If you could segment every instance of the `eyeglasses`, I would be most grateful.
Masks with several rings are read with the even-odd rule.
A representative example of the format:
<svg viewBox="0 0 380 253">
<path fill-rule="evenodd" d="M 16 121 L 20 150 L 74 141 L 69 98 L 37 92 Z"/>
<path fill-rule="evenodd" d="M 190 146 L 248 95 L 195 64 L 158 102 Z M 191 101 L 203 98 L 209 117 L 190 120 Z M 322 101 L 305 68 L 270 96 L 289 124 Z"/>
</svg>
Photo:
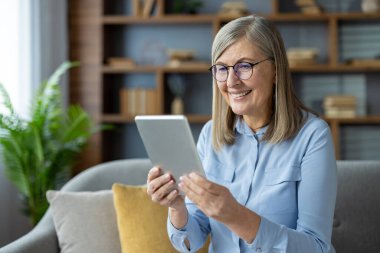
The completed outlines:
<svg viewBox="0 0 380 253">
<path fill-rule="evenodd" d="M 253 67 L 264 61 L 271 59 L 271 57 L 262 60 L 255 63 L 243 62 L 239 62 L 232 66 L 228 66 L 220 64 L 216 64 L 210 67 L 208 70 L 212 72 L 212 74 L 216 81 L 220 82 L 224 82 L 227 80 L 229 72 L 229 68 L 232 67 L 236 76 L 241 80 L 245 80 L 249 79 L 252 75 L 253 71 Z"/>
</svg>

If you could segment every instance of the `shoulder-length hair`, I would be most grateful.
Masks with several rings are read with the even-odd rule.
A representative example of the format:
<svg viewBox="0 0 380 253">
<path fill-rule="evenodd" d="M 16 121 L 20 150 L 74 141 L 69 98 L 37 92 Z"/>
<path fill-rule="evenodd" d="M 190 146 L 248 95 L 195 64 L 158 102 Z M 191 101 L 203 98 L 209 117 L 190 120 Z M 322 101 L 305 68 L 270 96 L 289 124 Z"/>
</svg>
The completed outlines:
<svg viewBox="0 0 380 253">
<path fill-rule="evenodd" d="M 279 143 L 295 136 L 304 123 L 305 118 L 302 110 L 309 111 L 296 96 L 292 82 L 286 53 L 283 41 L 280 34 L 273 23 L 262 17 L 252 15 L 233 20 L 222 27 L 216 35 L 212 47 L 212 64 L 215 64 L 217 60 L 226 49 L 231 45 L 242 38 L 246 38 L 259 48 L 266 57 L 270 58 L 275 67 L 276 81 L 273 97 L 273 105 L 271 119 L 267 130 L 262 139 L 272 143 Z M 222 96 L 214 79 L 213 84 L 213 104 L 212 108 L 213 130 L 213 146 L 217 151 L 224 146 L 233 144 L 235 140 L 234 128 L 237 120 L 240 116 L 235 115 Z"/>
</svg>

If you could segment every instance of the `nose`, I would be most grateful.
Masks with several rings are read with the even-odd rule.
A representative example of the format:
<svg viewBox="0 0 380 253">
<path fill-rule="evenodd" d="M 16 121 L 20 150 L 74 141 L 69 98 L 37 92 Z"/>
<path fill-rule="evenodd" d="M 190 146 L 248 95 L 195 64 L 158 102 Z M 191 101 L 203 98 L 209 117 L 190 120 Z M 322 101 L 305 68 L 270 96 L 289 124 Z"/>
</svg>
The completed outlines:
<svg viewBox="0 0 380 253">
<path fill-rule="evenodd" d="M 230 72 L 229 70 L 228 76 L 226 82 L 227 87 L 229 87 L 230 88 L 235 86 L 239 84 L 240 80 L 236 74 L 233 68 L 231 66 Z"/>
</svg>

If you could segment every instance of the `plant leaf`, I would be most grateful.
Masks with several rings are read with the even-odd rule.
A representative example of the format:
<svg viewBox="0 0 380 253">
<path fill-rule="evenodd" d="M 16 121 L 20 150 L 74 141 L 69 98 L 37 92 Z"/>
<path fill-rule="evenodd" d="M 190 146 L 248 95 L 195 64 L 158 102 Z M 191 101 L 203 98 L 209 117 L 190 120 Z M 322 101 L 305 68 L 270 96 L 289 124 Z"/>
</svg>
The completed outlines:
<svg viewBox="0 0 380 253">
<path fill-rule="evenodd" d="M 7 109 L 9 114 L 14 114 L 14 109 L 12 105 L 11 100 L 8 93 L 3 85 L 3 84 L 0 83 L 0 104 L 1 104 Z"/>
</svg>

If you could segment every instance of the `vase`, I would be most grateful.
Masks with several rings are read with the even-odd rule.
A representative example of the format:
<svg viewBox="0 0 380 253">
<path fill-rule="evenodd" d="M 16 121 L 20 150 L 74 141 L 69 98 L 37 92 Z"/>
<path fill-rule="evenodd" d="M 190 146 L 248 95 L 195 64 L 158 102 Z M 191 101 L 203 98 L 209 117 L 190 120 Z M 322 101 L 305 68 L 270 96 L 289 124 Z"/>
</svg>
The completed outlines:
<svg viewBox="0 0 380 253">
<path fill-rule="evenodd" d="M 366 13 L 372 13 L 379 12 L 380 10 L 380 0 L 362 0 L 361 5 L 362 11 Z"/>
<path fill-rule="evenodd" d="M 183 101 L 181 97 L 175 97 L 173 101 L 172 100 L 171 109 L 171 113 L 174 114 L 183 114 L 184 112 L 184 105 Z"/>
</svg>

